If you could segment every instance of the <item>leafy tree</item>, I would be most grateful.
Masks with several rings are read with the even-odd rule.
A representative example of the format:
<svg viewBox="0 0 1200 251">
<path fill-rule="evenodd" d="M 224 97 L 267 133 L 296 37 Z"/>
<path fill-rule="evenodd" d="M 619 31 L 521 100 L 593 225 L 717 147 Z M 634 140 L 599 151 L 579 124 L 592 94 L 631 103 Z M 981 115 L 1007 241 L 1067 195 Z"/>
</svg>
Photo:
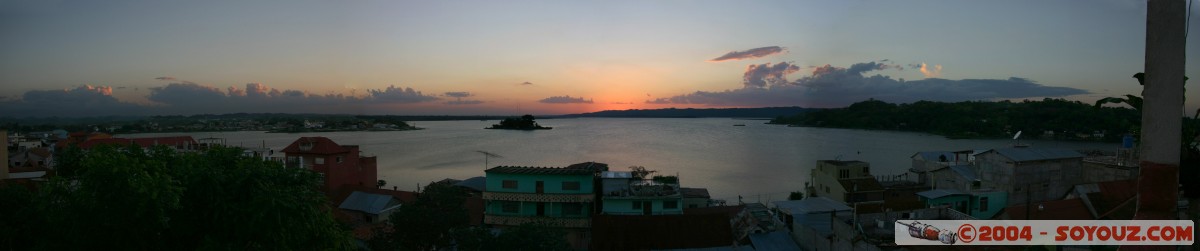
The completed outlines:
<svg viewBox="0 0 1200 251">
<path fill-rule="evenodd" d="M 631 171 L 632 175 L 634 179 L 643 179 L 649 175 L 649 174 L 657 172 L 656 170 L 647 170 L 645 167 L 641 166 L 630 166 L 629 168 Z"/>
<path fill-rule="evenodd" d="M 385 186 L 387 184 L 385 180 L 378 180 L 376 186 L 377 184 L 377 188 L 381 188 Z"/>
<path fill-rule="evenodd" d="M 788 200 L 800 200 L 804 198 L 804 193 L 799 191 L 794 191 L 789 194 Z"/>
<path fill-rule="evenodd" d="M 390 250 L 430 250 L 450 247 L 454 242 L 454 230 L 468 227 L 469 219 L 462 203 L 467 195 L 465 191 L 447 184 L 437 183 L 432 183 L 425 187 L 424 193 L 418 196 L 417 201 L 402 206 L 389 217 L 390 231 L 385 230 L 373 240 L 371 244 L 375 249 Z"/>
<path fill-rule="evenodd" d="M 504 229 L 494 242 L 494 246 L 488 248 L 496 250 L 571 250 L 569 243 L 567 243 L 565 238 L 566 232 L 560 229 L 538 224 L 524 224 L 519 226 Z"/>
<path fill-rule="evenodd" d="M 30 224 L 38 225 L 37 231 L 19 235 L 23 237 L 35 237 L 36 249 L 75 250 L 155 250 L 233 249 L 301 249 L 342 250 L 354 248 L 349 232 L 340 228 L 328 210 L 328 201 L 318 189 L 320 185 L 319 175 L 308 170 L 284 168 L 281 164 L 242 156 L 240 149 L 219 147 L 202 152 L 180 153 L 162 146 L 145 150 L 133 145 L 128 147 L 98 146 L 83 154 L 77 162 L 59 163 L 78 167 L 74 176 L 53 178 L 39 189 L 31 201 Z M 0 204 L 0 211 L 13 210 L 13 204 Z"/>
</svg>

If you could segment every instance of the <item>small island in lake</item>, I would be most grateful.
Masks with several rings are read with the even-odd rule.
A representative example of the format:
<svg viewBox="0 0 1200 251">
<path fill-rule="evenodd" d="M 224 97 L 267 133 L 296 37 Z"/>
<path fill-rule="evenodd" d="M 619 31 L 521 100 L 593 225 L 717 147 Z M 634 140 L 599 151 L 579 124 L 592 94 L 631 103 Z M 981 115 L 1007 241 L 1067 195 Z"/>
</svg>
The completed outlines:
<svg viewBox="0 0 1200 251">
<path fill-rule="evenodd" d="M 544 127 L 537 124 L 534 120 L 534 116 L 528 114 L 518 118 L 506 118 L 499 123 L 501 124 L 496 124 L 484 129 L 497 129 L 520 130 L 529 130 L 552 129 L 552 127 Z"/>
</svg>

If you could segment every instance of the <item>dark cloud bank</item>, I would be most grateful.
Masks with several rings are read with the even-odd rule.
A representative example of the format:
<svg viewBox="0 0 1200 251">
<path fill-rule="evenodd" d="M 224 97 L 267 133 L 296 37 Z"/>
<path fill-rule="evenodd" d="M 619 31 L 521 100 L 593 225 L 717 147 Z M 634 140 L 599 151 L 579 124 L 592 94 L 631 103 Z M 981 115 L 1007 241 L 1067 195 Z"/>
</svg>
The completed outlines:
<svg viewBox="0 0 1200 251">
<path fill-rule="evenodd" d="M 872 98 L 885 101 L 906 103 L 924 100 L 950 102 L 973 100 L 989 100 L 1040 97 L 1059 97 L 1089 93 L 1084 90 L 1066 87 L 1045 86 L 1027 79 L 1014 77 L 1006 79 L 968 79 L 954 80 L 935 78 L 906 81 L 876 74 L 868 77 L 865 73 L 897 67 L 883 63 L 871 62 L 854 64 L 846 68 L 827 65 L 814 68 L 811 75 L 792 81 L 787 80 L 786 75 L 799 71 L 799 67 L 787 62 L 773 64 L 750 65 L 744 75 L 743 88 L 715 92 L 703 91 L 645 101 L 651 104 L 699 104 L 713 106 L 794 106 L 817 107 L 841 107 L 860 101 Z"/>
<path fill-rule="evenodd" d="M 111 87 L 100 87 L 84 86 L 72 89 L 30 91 L 25 93 L 20 100 L 0 101 L 0 116 L 37 117 L 65 116 L 70 117 L 118 115 L 159 115 L 248 112 L 319 113 L 360 113 L 369 108 L 382 105 L 419 103 L 439 100 L 433 95 L 427 95 L 413 89 L 390 86 L 384 89 L 370 89 L 365 96 L 351 96 L 339 94 L 317 95 L 298 90 L 280 90 L 256 83 L 245 84 L 245 90 L 230 86 L 226 90 L 184 81 L 151 88 L 151 92 L 146 98 L 159 104 L 146 105 L 122 102 L 113 97 Z"/>
</svg>

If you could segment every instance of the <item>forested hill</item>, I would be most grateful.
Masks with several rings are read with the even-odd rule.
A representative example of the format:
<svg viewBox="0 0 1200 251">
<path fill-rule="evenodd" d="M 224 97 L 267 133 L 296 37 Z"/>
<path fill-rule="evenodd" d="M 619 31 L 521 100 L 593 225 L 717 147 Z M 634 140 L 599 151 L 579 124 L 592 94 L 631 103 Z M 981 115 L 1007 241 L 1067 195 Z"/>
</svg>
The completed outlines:
<svg viewBox="0 0 1200 251">
<path fill-rule="evenodd" d="M 1140 114 L 1133 109 L 1121 107 L 1097 107 L 1082 102 L 1048 98 L 1041 101 L 1012 102 L 1008 101 L 992 102 L 973 101 L 952 103 L 924 101 L 907 104 L 894 104 L 876 100 L 869 100 L 855 103 L 846 108 L 818 109 L 795 115 L 778 117 L 769 123 L 817 127 L 910 131 L 932 133 L 953 138 L 991 138 L 1010 137 L 1018 131 L 1023 131 L 1023 138 L 1081 139 L 1116 141 L 1124 134 L 1130 132 L 1139 126 Z M 1100 132 L 1104 135 L 1098 138 L 1096 132 Z M 1047 131 L 1054 131 L 1051 136 Z"/>
<path fill-rule="evenodd" d="M 798 107 L 767 107 L 763 108 L 714 108 L 696 109 L 692 108 L 680 109 L 673 108 L 640 110 L 636 109 L 630 110 L 611 110 L 589 113 L 564 115 L 555 117 L 615 117 L 638 118 L 690 118 L 713 117 L 750 118 L 773 118 L 781 116 L 790 116 L 805 112 L 811 109 Z"/>
</svg>

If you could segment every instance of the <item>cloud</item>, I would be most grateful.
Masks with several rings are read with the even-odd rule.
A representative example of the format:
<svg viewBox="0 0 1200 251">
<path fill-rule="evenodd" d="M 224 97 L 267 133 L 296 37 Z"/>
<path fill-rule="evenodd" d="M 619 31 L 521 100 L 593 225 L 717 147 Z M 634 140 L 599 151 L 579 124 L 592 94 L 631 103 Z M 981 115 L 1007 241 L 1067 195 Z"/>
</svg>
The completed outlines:
<svg viewBox="0 0 1200 251">
<path fill-rule="evenodd" d="M 707 61 L 712 62 L 717 62 L 733 60 L 737 60 L 759 58 L 782 53 L 785 52 L 785 48 L 778 46 L 769 46 L 767 47 L 756 48 L 743 51 L 732 51 L 713 59 Z"/>
<path fill-rule="evenodd" d="M 585 103 L 590 104 L 594 102 L 590 99 L 585 99 L 582 97 L 571 97 L 568 95 L 566 96 L 554 96 L 539 100 L 538 102 L 552 104 L 562 104 L 581 103 Z"/>
<path fill-rule="evenodd" d="M 154 79 L 158 80 L 169 81 L 173 81 L 177 79 L 174 77 L 166 76 L 162 76 L 164 77 L 157 77 Z"/>
<path fill-rule="evenodd" d="M 649 104 L 699 104 L 713 106 L 794 106 L 819 107 L 840 107 L 871 98 L 891 102 L 913 102 L 921 100 L 951 102 L 973 100 L 987 100 L 1044 97 L 1058 97 L 1090 93 L 1081 89 L 1062 87 L 1046 86 L 1027 79 L 1014 77 L 1006 79 L 966 79 L 956 80 L 933 78 L 913 81 L 897 80 L 887 76 L 879 75 L 865 76 L 868 72 L 889 69 L 895 66 L 874 62 L 854 64 L 846 68 L 827 65 L 814 68 L 812 74 L 790 82 L 774 81 L 764 87 L 746 84 L 743 88 L 715 92 L 701 91 L 664 98 L 645 100 Z"/>
<path fill-rule="evenodd" d="M 371 99 L 377 102 L 386 103 L 416 103 L 428 101 L 437 100 L 438 98 L 431 95 L 425 95 L 418 91 L 415 91 L 411 88 L 397 88 L 393 86 L 390 86 L 383 90 L 368 90 Z"/>
<path fill-rule="evenodd" d="M 931 68 L 926 64 L 925 63 L 921 63 L 919 69 L 922 74 L 927 78 L 933 78 L 940 77 L 942 69 L 942 65 L 936 65 Z"/>
<path fill-rule="evenodd" d="M 459 98 L 469 97 L 473 95 L 469 92 L 446 92 L 445 91 L 444 96 Z"/>
<path fill-rule="evenodd" d="M 610 102 L 610 104 L 618 104 L 627 105 L 634 104 L 634 102 Z"/>
<path fill-rule="evenodd" d="M 476 100 L 451 100 L 453 101 L 449 101 L 445 102 L 445 104 L 452 105 L 473 105 L 480 104 L 484 103 L 484 101 Z"/>
<path fill-rule="evenodd" d="M 527 82 L 523 82 L 518 85 L 521 85 L 526 86 L 530 85 L 534 85 L 533 83 L 526 81 Z"/>
<path fill-rule="evenodd" d="M 771 63 L 757 64 L 759 65 L 752 64 L 747 67 L 743 77 L 743 83 L 745 87 L 755 87 L 760 88 L 765 87 L 769 84 L 778 84 L 788 82 L 786 75 L 799 71 L 800 67 L 792 64 L 789 62 L 783 62 L 773 65 Z"/>
<path fill-rule="evenodd" d="M 39 117 L 62 116 L 97 116 L 121 114 L 126 115 L 142 115 L 146 108 L 136 104 L 121 102 L 112 96 L 113 88 L 106 86 L 96 86 L 84 85 L 79 87 L 59 90 L 39 90 L 29 91 L 23 94 L 20 99 L 11 99 L 4 101 L 0 101 L 0 116 L 32 116 Z"/>
</svg>

